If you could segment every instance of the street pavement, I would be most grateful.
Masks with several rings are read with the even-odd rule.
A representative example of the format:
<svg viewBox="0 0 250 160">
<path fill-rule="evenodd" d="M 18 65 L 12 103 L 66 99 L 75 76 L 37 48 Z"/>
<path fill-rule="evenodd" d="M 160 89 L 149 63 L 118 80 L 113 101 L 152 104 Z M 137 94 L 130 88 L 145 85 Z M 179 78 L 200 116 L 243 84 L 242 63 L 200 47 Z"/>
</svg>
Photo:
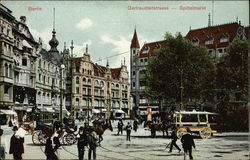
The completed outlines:
<svg viewBox="0 0 250 160">
<path fill-rule="evenodd" d="M 123 131 L 123 135 L 117 136 L 117 121 L 112 124 L 114 129 L 112 133 L 110 130 L 106 130 L 104 134 L 104 139 L 101 144 L 101 147 L 97 147 L 97 159 L 100 160 L 104 159 L 105 160 L 111 159 L 112 160 L 118 159 L 125 160 L 156 160 L 175 159 L 182 160 L 184 156 L 182 151 L 180 154 L 177 149 L 173 148 L 172 153 L 168 153 L 169 149 L 165 146 L 170 143 L 170 139 L 162 136 L 162 132 L 157 132 L 156 138 L 150 138 L 150 131 L 139 126 L 139 128 L 137 132 L 132 131 L 131 136 L 131 141 L 126 141 L 126 133 L 127 132 Z M 218 133 L 209 139 L 205 139 L 195 138 L 196 150 L 193 150 L 194 159 L 199 160 L 207 159 L 212 160 L 249 160 L 249 133 Z M 33 145 L 32 140 L 32 136 L 28 134 L 25 137 L 25 141 L 24 148 L 25 152 L 23 155 L 23 159 L 46 159 L 44 152 L 44 146 L 39 146 Z M 77 154 L 77 148 L 76 144 L 71 146 L 62 146 L 58 151 L 58 155 L 59 159 L 78 159 Z M 6 155 L 6 159 L 12 159 L 12 155 L 8 154 L 9 146 L 9 141 L 12 134 L 11 128 L 5 126 L 1 128 L 4 129 L 4 134 L 1 141 L 3 146 L 5 146 L 7 154 Z M 85 151 L 84 159 L 87 159 L 87 151 Z M 178 139 L 177 144 L 181 148 L 181 143 Z M 78 126 L 82 125 L 82 123 L 78 123 Z"/>
</svg>

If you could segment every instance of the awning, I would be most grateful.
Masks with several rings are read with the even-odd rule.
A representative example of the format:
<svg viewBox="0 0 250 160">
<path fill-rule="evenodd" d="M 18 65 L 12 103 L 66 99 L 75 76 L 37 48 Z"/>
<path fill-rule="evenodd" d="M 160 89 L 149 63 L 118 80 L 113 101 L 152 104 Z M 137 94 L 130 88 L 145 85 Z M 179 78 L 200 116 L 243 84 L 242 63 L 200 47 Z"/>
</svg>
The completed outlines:
<svg viewBox="0 0 250 160">
<path fill-rule="evenodd" d="M 54 112 L 56 111 L 52 108 L 47 108 L 45 109 L 49 112 Z"/>
<path fill-rule="evenodd" d="M 24 46 L 28 48 L 32 48 L 32 46 L 25 40 L 22 41 L 23 45 Z"/>
<path fill-rule="evenodd" d="M 0 110 L 1 113 L 4 114 L 13 115 L 17 115 L 17 113 L 12 110 Z"/>
<path fill-rule="evenodd" d="M 101 109 L 101 112 L 107 112 L 107 109 Z"/>
<path fill-rule="evenodd" d="M 92 109 L 92 113 L 100 113 L 100 110 L 96 109 Z"/>
<path fill-rule="evenodd" d="M 125 112 L 123 110 L 119 109 L 120 110 L 116 110 L 115 113 L 118 113 L 125 114 Z"/>
</svg>

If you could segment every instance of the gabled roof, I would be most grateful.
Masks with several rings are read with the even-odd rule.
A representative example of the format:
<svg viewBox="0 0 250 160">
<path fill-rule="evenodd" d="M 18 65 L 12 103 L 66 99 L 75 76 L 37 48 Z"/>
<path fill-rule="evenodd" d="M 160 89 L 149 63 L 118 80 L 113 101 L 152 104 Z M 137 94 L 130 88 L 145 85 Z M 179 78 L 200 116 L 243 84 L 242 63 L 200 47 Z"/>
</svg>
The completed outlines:
<svg viewBox="0 0 250 160">
<path fill-rule="evenodd" d="M 94 76 L 101 77 L 105 77 L 106 72 L 107 74 L 108 68 L 97 64 L 95 64 L 91 62 L 91 63 L 93 66 L 94 72 Z M 121 70 L 121 66 L 120 68 L 110 68 L 112 78 L 115 79 L 119 80 Z M 74 62 L 76 68 L 76 72 L 80 72 L 80 69 L 81 61 L 83 57 L 76 57 L 78 58 L 73 58 L 73 62 Z"/>
<path fill-rule="evenodd" d="M 191 30 L 188 32 L 185 38 L 189 39 L 191 41 L 197 39 L 199 40 L 199 45 L 201 46 L 205 46 L 209 49 L 228 46 L 229 43 L 233 41 L 233 39 L 236 37 L 237 31 L 239 24 L 236 22 L 233 23 L 225 24 L 203 28 Z M 229 42 L 226 42 L 220 43 L 220 38 L 225 35 L 229 36 Z M 213 38 L 213 44 L 207 45 L 205 45 L 205 42 L 207 38 L 211 38 L 209 37 Z"/>
<path fill-rule="evenodd" d="M 155 49 L 159 48 L 164 44 L 165 40 L 161 40 L 163 41 L 158 41 L 144 44 L 139 53 L 139 57 L 138 55 L 139 58 L 150 57 L 155 55 Z"/>
<path fill-rule="evenodd" d="M 134 33 L 131 43 L 130 49 L 131 48 L 140 48 L 140 47 L 137 35 L 136 31 L 135 29 Z"/>
<path fill-rule="evenodd" d="M 121 68 L 113 68 L 115 69 L 111 69 L 111 74 L 113 79 L 119 79 L 121 70 Z"/>
</svg>

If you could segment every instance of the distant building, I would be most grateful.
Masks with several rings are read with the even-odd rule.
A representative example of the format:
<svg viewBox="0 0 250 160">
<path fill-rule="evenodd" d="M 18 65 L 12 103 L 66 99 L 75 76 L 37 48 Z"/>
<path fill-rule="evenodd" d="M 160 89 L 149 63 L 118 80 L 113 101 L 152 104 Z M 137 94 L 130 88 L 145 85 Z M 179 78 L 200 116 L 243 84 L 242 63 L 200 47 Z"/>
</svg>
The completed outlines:
<svg viewBox="0 0 250 160">
<path fill-rule="evenodd" d="M 250 27 L 246 27 L 242 26 L 240 20 L 239 22 L 235 22 L 231 23 L 218 25 L 205 27 L 205 28 L 196 29 L 192 29 L 186 34 L 185 38 L 189 39 L 194 45 L 199 46 L 203 46 L 207 48 L 209 53 L 210 53 L 216 57 L 220 57 L 222 54 L 226 52 L 225 49 L 234 39 L 238 39 L 245 40 L 248 38 L 249 28 Z"/>
<path fill-rule="evenodd" d="M 68 108 L 75 112 L 75 118 L 83 117 L 87 118 L 88 114 L 93 116 L 102 117 L 129 117 L 131 108 L 130 105 L 130 86 L 128 80 L 129 76 L 125 62 L 118 68 L 109 68 L 108 61 L 106 67 L 93 63 L 88 52 L 88 48 L 86 45 L 86 52 L 82 55 L 84 57 L 72 58 L 72 76 L 67 78 L 67 96 L 66 103 Z M 73 52 L 73 44 L 71 47 Z"/>
<path fill-rule="evenodd" d="M 148 64 L 148 59 L 156 54 L 154 49 L 160 48 L 164 44 L 164 40 L 154 42 L 146 43 L 140 48 L 139 42 L 136 30 L 135 29 L 133 37 L 131 41 L 130 52 L 130 70 L 131 90 L 131 94 L 134 100 L 134 109 L 138 111 L 136 112 L 144 118 L 147 114 L 147 108 L 151 108 L 153 116 L 159 114 L 159 108 L 160 104 L 156 101 L 151 101 L 146 97 L 145 90 L 145 81 L 146 83 L 145 77 L 146 67 Z M 245 39 L 249 38 L 250 30 L 249 32 L 249 27 L 245 27 L 241 25 L 240 21 L 235 23 L 224 24 L 213 26 L 209 26 L 204 28 L 198 29 L 193 29 L 189 31 L 185 37 L 186 38 L 193 42 L 193 44 L 199 46 L 203 46 L 207 48 L 209 53 L 213 54 L 214 56 L 219 57 L 225 52 L 225 48 L 236 38 L 241 39 Z"/>
</svg>

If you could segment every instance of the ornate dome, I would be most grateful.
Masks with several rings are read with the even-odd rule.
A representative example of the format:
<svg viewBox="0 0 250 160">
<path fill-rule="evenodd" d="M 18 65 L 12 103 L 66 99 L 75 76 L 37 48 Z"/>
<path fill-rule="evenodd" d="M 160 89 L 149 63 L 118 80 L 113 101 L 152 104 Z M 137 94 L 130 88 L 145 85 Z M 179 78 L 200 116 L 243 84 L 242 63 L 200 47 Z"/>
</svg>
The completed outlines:
<svg viewBox="0 0 250 160">
<path fill-rule="evenodd" d="M 57 47 L 59 44 L 59 42 L 56 38 L 55 32 L 56 33 L 54 29 L 52 32 L 53 33 L 52 38 L 49 42 L 49 44 L 51 47 L 50 51 L 54 52 L 58 52 Z"/>
</svg>

